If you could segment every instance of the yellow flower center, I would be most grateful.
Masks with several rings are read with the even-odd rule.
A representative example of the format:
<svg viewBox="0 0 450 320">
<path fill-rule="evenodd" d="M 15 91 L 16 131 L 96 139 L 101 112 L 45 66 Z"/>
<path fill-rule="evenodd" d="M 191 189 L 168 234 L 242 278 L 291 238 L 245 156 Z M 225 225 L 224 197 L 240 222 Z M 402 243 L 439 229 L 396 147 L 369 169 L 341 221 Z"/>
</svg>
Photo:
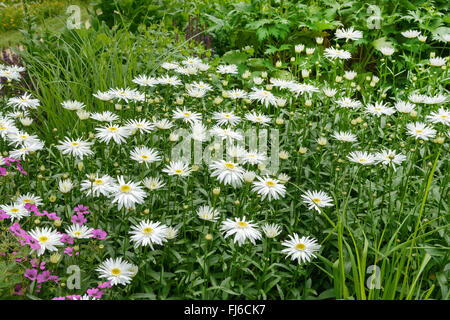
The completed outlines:
<svg viewBox="0 0 450 320">
<path fill-rule="evenodd" d="M 21 135 L 20 137 L 21 139 L 25 139 L 28 137 L 25 135 Z"/>
<path fill-rule="evenodd" d="M 236 167 L 231 163 L 225 163 L 225 166 L 229 169 L 233 169 Z"/>
<path fill-rule="evenodd" d="M 267 186 L 272 187 L 276 185 L 275 182 L 274 182 L 270 180 L 269 179 L 266 183 Z"/>
<path fill-rule="evenodd" d="M 121 273 L 120 269 L 116 268 L 113 268 L 111 271 L 112 274 L 115 275 L 119 275 Z"/>
<path fill-rule="evenodd" d="M 416 133 L 422 133 L 424 131 L 419 129 L 418 129 L 417 128 Z"/>
<path fill-rule="evenodd" d="M 5 126 L 0 126 L 0 130 L 4 130 L 7 129 Z"/>
<path fill-rule="evenodd" d="M 116 127 L 110 127 L 109 130 L 114 132 L 118 130 L 117 129 Z"/>
<path fill-rule="evenodd" d="M 14 213 L 20 212 L 19 211 L 19 209 L 15 208 L 12 208 L 10 211 Z"/>
<path fill-rule="evenodd" d="M 178 169 L 174 171 L 176 172 L 174 173 L 181 174 L 183 171 L 179 169 Z"/>
<path fill-rule="evenodd" d="M 48 240 L 49 239 L 45 236 L 40 236 L 42 237 L 39 237 L 38 241 L 41 242 L 47 242 Z"/>
<path fill-rule="evenodd" d="M 30 199 L 23 199 L 23 202 L 27 203 L 31 203 L 33 201 Z"/>
<path fill-rule="evenodd" d="M 258 121 L 262 121 L 262 118 L 258 117 L 256 117 L 255 120 Z"/>
<path fill-rule="evenodd" d="M 120 189 L 122 192 L 128 192 L 132 189 L 131 188 L 130 186 L 125 184 L 126 185 L 122 185 Z"/>
<path fill-rule="evenodd" d="M 247 223 L 243 221 L 239 221 L 238 223 L 237 221 L 238 226 L 244 228 L 248 226 L 248 223 Z"/>
<path fill-rule="evenodd" d="M 78 146 L 80 144 L 76 142 L 72 142 L 73 147 L 74 146 Z"/>
<path fill-rule="evenodd" d="M 142 155 L 141 158 L 144 159 L 148 159 L 148 156 L 146 155 Z"/>
<path fill-rule="evenodd" d="M 152 234 L 153 229 L 149 227 L 147 227 L 142 230 L 144 234 L 149 235 L 151 232 Z"/>
<path fill-rule="evenodd" d="M 304 250 L 306 247 L 303 243 L 299 243 L 296 245 L 296 249 L 300 250 Z"/>
<path fill-rule="evenodd" d="M 322 200 L 318 198 L 314 198 L 311 200 L 315 203 L 318 203 Z"/>
<path fill-rule="evenodd" d="M 78 237 L 82 234 L 81 233 L 77 231 L 73 233 L 73 235 Z"/>
<path fill-rule="evenodd" d="M 188 117 L 188 116 L 192 115 L 190 113 L 186 112 L 183 113 L 183 114 Z"/>
<path fill-rule="evenodd" d="M 103 183 L 103 180 L 99 179 L 97 179 L 93 182 L 97 185 L 99 185 Z"/>
</svg>

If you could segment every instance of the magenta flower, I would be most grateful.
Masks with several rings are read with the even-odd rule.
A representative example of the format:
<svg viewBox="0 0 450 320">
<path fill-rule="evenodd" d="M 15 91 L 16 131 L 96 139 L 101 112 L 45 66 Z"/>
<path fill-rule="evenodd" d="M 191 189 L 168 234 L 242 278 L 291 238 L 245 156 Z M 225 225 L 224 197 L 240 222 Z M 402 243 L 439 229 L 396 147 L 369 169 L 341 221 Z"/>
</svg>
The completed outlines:
<svg viewBox="0 0 450 320">
<path fill-rule="evenodd" d="M 26 269 L 24 276 L 32 281 L 36 280 L 37 275 L 38 271 L 37 269 Z"/>
<path fill-rule="evenodd" d="M 113 287 L 112 286 L 110 281 L 106 281 L 106 282 L 99 284 L 98 287 L 100 289 L 109 288 Z"/>
<path fill-rule="evenodd" d="M 21 284 L 17 284 L 14 290 L 13 294 L 16 295 L 22 295 L 23 293 L 22 286 Z"/>
<path fill-rule="evenodd" d="M 64 297 L 55 297 L 50 300 L 66 300 L 66 298 Z"/>
<path fill-rule="evenodd" d="M 79 206 L 78 204 L 78 206 L 74 208 L 74 211 L 78 214 L 89 214 L 88 206 L 84 206 L 80 204 Z"/>
<path fill-rule="evenodd" d="M 77 213 L 77 214 L 72 216 L 71 221 L 71 222 L 75 224 L 82 225 L 87 222 L 87 220 L 82 213 Z"/>
<path fill-rule="evenodd" d="M 92 232 L 93 238 L 97 239 L 102 240 L 106 238 L 107 234 L 106 232 L 100 229 L 94 229 Z"/>
<path fill-rule="evenodd" d="M 87 292 L 88 296 L 91 297 L 99 299 L 101 299 L 104 293 L 105 292 L 96 288 L 91 288 L 93 289 L 88 289 Z"/>
<path fill-rule="evenodd" d="M 61 242 L 69 244 L 73 244 L 74 243 L 74 239 L 68 235 L 67 234 L 63 234 L 63 235 L 60 240 Z"/>
</svg>

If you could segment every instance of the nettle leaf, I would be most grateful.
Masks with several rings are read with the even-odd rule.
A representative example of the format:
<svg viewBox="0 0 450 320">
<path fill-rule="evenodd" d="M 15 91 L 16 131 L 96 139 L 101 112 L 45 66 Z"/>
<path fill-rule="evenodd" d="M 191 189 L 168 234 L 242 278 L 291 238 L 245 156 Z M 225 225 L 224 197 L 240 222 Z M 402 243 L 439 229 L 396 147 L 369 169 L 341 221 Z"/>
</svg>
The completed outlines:
<svg viewBox="0 0 450 320">
<path fill-rule="evenodd" d="M 256 33 L 257 37 L 260 42 L 264 40 L 269 37 L 269 32 L 268 30 L 264 28 L 261 28 L 256 31 Z"/>
<path fill-rule="evenodd" d="M 273 23 L 273 20 L 269 19 L 263 19 L 252 22 L 249 23 L 244 27 L 253 30 L 257 30 L 263 26 L 267 24 L 269 24 Z"/>
</svg>

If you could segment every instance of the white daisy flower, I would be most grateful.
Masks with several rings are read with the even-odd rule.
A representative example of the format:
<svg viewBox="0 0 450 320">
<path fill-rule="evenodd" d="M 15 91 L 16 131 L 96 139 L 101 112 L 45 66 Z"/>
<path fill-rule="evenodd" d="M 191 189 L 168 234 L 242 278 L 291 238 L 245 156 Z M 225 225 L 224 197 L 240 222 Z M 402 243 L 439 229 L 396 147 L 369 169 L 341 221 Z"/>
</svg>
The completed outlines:
<svg viewBox="0 0 450 320">
<path fill-rule="evenodd" d="M 103 122 L 113 122 L 118 120 L 119 118 L 117 115 L 109 111 L 105 111 L 101 113 L 92 113 L 90 116 L 92 119 Z"/>
<path fill-rule="evenodd" d="M 450 126 L 450 111 L 445 109 L 442 107 L 440 108 L 439 108 L 438 112 L 432 112 L 430 115 L 426 116 L 426 119 L 433 123 L 440 123 L 448 126 L 449 124 Z"/>
<path fill-rule="evenodd" d="M 143 180 L 142 183 L 148 190 L 152 191 L 160 189 L 165 186 L 165 184 L 160 178 L 156 177 L 148 177 Z"/>
<path fill-rule="evenodd" d="M 227 139 L 230 141 L 236 140 L 239 141 L 243 140 L 243 138 L 242 134 L 238 132 L 231 129 L 230 127 L 226 128 L 221 128 L 217 126 L 216 126 L 209 130 L 211 135 L 220 137 L 223 140 Z"/>
<path fill-rule="evenodd" d="M 333 199 L 326 194 L 325 192 L 321 191 L 307 191 L 306 193 L 301 196 L 304 202 L 304 203 L 308 205 L 308 209 L 314 209 L 320 213 L 321 212 L 320 208 L 326 207 L 333 206 Z"/>
<path fill-rule="evenodd" d="M 141 86 L 148 87 L 152 87 L 159 83 L 157 79 L 152 77 L 149 77 L 145 75 L 142 75 L 138 76 L 132 80 L 135 83 Z"/>
<path fill-rule="evenodd" d="M 180 119 L 187 123 L 194 124 L 192 123 L 197 122 L 201 120 L 201 115 L 200 113 L 192 112 L 188 110 L 184 107 L 183 110 L 182 110 L 178 108 L 174 111 L 173 112 L 173 118 L 176 119 Z"/>
<path fill-rule="evenodd" d="M 85 239 L 92 238 L 93 234 L 92 233 L 93 229 L 88 227 L 84 225 L 74 224 L 73 224 L 64 230 L 71 237 L 77 239 Z"/>
<path fill-rule="evenodd" d="M 373 164 L 375 161 L 375 159 L 373 155 L 369 153 L 362 151 L 364 152 L 358 151 L 354 151 L 356 152 L 351 152 L 347 157 L 351 162 L 358 163 L 364 165 Z"/>
<path fill-rule="evenodd" d="M 96 270 L 96 271 L 100 273 L 99 278 L 105 278 L 110 281 L 111 285 L 114 286 L 119 284 L 124 285 L 129 284 L 132 279 L 132 273 L 130 270 L 132 266 L 131 264 L 125 261 L 121 257 L 114 259 L 110 258 L 103 262 Z"/>
<path fill-rule="evenodd" d="M 396 152 L 389 149 L 387 149 L 382 151 L 375 154 L 375 160 L 377 163 L 381 163 L 385 165 L 392 165 L 394 169 L 394 171 L 396 170 L 395 165 L 399 165 L 404 161 L 406 160 L 406 156 L 402 154 L 396 154 Z"/>
<path fill-rule="evenodd" d="M 87 174 L 88 179 L 83 180 L 80 185 L 81 185 L 81 191 L 86 191 L 86 196 L 91 196 L 91 191 L 93 197 L 98 197 L 101 195 L 105 196 L 109 196 L 114 190 L 114 182 L 113 178 L 108 175 L 104 175 L 100 176 L 97 174 L 93 177 Z"/>
<path fill-rule="evenodd" d="M 1 205 L 0 208 L 9 216 L 12 221 L 16 220 L 19 221 L 24 217 L 26 217 L 30 216 L 30 212 L 26 209 L 25 208 L 24 204 L 20 202 L 17 202 L 10 205 Z"/>
<path fill-rule="evenodd" d="M 339 131 L 335 131 L 333 135 L 332 136 L 337 140 L 343 142 L 357 142 L 357 136 L 353 134 L 350 132 Z"/>
<path fill-rule="evenodd" d="M 39 243 L 40 247 L 37 251 L 37 255 L 40 256 L 47 250 L 50 251 L 58 251 L 57 247 L 65 245 L 60 241 L 62 234 L 60 234 L 56 231 L 48 227 L 39 228 L 38 227 L 29 232 L 29 235 L 33 237 Z M 33 248 L 32 251 L 36 251 Z"/>
<path fill-rule="evenodd" d="M 130 155 L 131 159 L 136 161 L 139 163 L 143 163 L 145 164 L 147 168 L 151 163 L 162 160 L 161 159 L 161 158 L 156 150 L 150 148 L 143 146 L 145 147 L 136 147 L 132 150 Z"/>
<path fill-rule="evenodd" d="M 66 137 L 64 141 L 60 142 L 60 143 L 56 148 L 64 154 L 69 154 L 77 158 L 82 160 L 84 156 L 86 156 L 90 155 L 94 153 L 90 148 L 93 143 L 81 140 L 82 139 L 71 139 L 67 137 Z"/>
<path fill-rule="evenodd" d="M 407 134 L 412 136 L 416 139 L 428 140 L 434 138 L 436 134 L 436 130 L 431 126 L 429 126 L 424 123 L 420 122 L 415 122 L 417 123 L 408 123 L 406 126 L 407 130 Z"/>
<path fill-rule="evenodd" d="M 356 30 L 355 31 L 353 27 L 348 28 L 350 29 L 337 29 L 335 35 L 336 38 L 341 39 L 345 39 L 347 43 L 348 40 L 358 40 L 363 38 L 363 33 L 360 31 Z"/>
<path fill-rule="evenodd" d="M 281 197 L 281 198 L 285 196 L 286 188 L 284 185 L 279 182 L 279 180 L 269 178 L 269 175 L 264 177 L 257 177 L 259 181 L 253 182 L 252 191 L 257 193 L 261 196 L 261 200 L 263 200 L 267 197 L 270 202 L 272 199 L 277 200 Z"/>
<path fill-rule="evenodd" d="M 224 238 L 234 235 L 234 244 L 236 241 L 240 247 L 248 239 L 251 243 L 255 245 L 257 240 L 261 239 L 262 235 L 260 231 L 256 229 L 256 225 L 251 221 L 247 221 L 245 216 L 241 219 L 236 217 L 235 220 L 228 219 L 222 222 L 221 231 L 224 232 Z"/>
<path fill-rule="evenodd" d="M 131 134 L 131 130 L 127 127 L 123 127 L 112 124 L 111 124 L 104 127 L 94 129 L 98 132 L 94 136 L 100 140 L 100 141 L 105 142 L 108 144 L 112 139 L 115 143 L 120 144 L 126 141 L 126 137 L 127 139 Z"/>
<path fill-rule="evenodd" d="M 228 162 L 224 160 L 214 161 L 210 166 L 210 168 L 213 172 L 211 173 L 211 177 L 217 177 L 218 180 L 225 185 L 230 185 L 234 187 L 234 188 L 241 187 L 243 179 L 244 169 L 236 163 Z"/>
<path fill-rule="evenodd" d="M 133 132 L 147 133 L 151 132 L 154 128 L 153 124 L 150 121 L 143 119 L 134 120 L 136 119 L 129 119 L 125 124 L 126 128 L 127 127 Z"/>
<path fill-rule="evenodd" d="M 278 236 L 281 232 L 281 228 L 279 225 L 275 224 L 272 224 L 266 223 L 262 226 L 262 230 L 267 238 L 274 238 Z"/>
<path fill-rule="evenodd" d="M 16 107 L 22 110 L 26 110 L 28 108 L 33 109 L 37 109 L 37 108 L 40 104 L 40 103 L 38 99 L 32 99 L 30 94 L 25 93 L 23 96 L 19 97 L 10 98 L 8 101 L 7 105 L 10 106 Z"/>
<path fill-rule="evenodd" d="M 131 241 L 134 242 L 134 247 L 136 248 L 140 246 L 149 246 L 154 251 L 153 244 L 163 245 L 163 242 L 167 241 L 166 237 L 167 231 L 167 226 L 159 222 L 155 222 L 147 220 L 143 220 L 137 225 L 131 227 L 132 230 L 129 232 L 132 236 L 130 238 Z"/>
<path fill-rule="evenodd" d="M 256 88 L 252 88 L 252 91 L 248 96 L 250 100 L 255 100 L 262 104 L 267 108 L 270 105 L 277 106 L 277 98 L 269 91 L 262 89 Z"/>
<path fill-rule="evenodd" d="M 132 181 L 126 182 L 125 181 L 123 176 L 119 176 L 117 179 L 117 184 L 114 185 L 113 191 L 111 195 L 113 198 L 112 203 L 118 203 L 118 210 L 121 210 L 123 207 L 127 209 L 135 209 L 135 204 L 142 204 L 147 196 L 145 192 L 141 187 L 139 182 L 137 183 Z"/>
<path fill-rule="evenodd" d="M 270 117 L 263 114 L 258 114 L 255 112 L 251 112 L 253 113 L 246 114 L 245 118 L 250 121 L 254 123 L 256 123 L 264 125 L 268 125 L 268 124 L 271 120 L 271 118 Z"/>
<path fill-rule="evenodd" d="M 21 195 L 17 198 L 17 202 L 20 203 L 24 204 L 23 205 L 27 204 L 27 203 L 36 205 L 37 207 L 43 204 L 42 198 L 31 193 L 27 193 L 23 195 Z"/>
<path fill-rule="evenodd" d="M 197 214 L 200 219 L 207 221 L 215 221 L 219 218 L 220 214 L 220 212 L 216 209 L 209 207 L 211 206 L 205 205 L 204 205 L 197 210 Z"/>
<path fill-rule="evenodd" d="M 238 73 L 238 69 L 236 65 L 232 64 L 233 65 L 221 65 L 217 68 L 216 72 L 222 74 L 236 74 Z"/>
<path fill-rule="evenodd" d="M 191 173 L 191 169 L 188 164 L 182 161 L 171 161 L 162 171 L 166 173 L 171 176 L 173 176 L 188 177 Z"/>
<path fill-rule="evenodd" d="M 69 110 L 74 111 L 80 110 L 85 108 L 85 104 L 81 102 L 73 100 L 67 100 L 69 101 L 65 101 L 61 104 L 63 108 Z"/>
<path fill-rule="evenodd" d="M 282 242 L 283 246 L 288 247 L 280 252 L 286 253 L 287 257 L 291 257 L 292 260 L 297 260 L 299 264 L 305 263 L 306 262 L 310 262 L 311 258 L 316 256 L 313 252 L 319 251 L 321 247 L 315 239 L 307 237 L 299 237 L 297 233 L 292 234 L 294 235 L 289 235 L 289 240 Z"/>
<path fill-rule="evenodd" d="M 339 59 L 341 59 L 346 60 L 351 58 L 351 56 L 350 52 L 340 49 L 336 49 L 332 47 L 324 49 L 324 56 L 332 60 Z"/>
<path fill-rule="evenodd" d="M 237 124 L 241 121 L 241 118 L 237 116 L 232 112 L 227 112 L 221 111 L 223 112 L 214 112 L 212 118 L 213 120 L 217 120 L 217 124 L 220 125 L 229 125 L 233 126 Z"/>
</svg>

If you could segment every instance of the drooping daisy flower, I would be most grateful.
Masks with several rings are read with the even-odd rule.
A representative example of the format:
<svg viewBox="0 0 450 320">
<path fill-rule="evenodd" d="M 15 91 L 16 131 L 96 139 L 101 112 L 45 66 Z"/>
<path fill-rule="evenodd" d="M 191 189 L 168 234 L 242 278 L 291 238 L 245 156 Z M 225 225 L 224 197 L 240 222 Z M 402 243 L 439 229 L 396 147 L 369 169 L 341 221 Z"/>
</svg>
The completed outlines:
<svg viewBox="0 0 450 320">
<path fill-rule="evenodd" d="M 222 222 L 221 231 L 224 232 L 224 238 L 234 235 L 234 244 L 236 241 L 240 247 L 248 239 L 251 243 L 255 245 L 257 240 L 261 239 L 262 235 L 260 231 L 256 229 L 256 225 L 251 221 L 247 221 L 245 216 L 241 219 L 236 217 L 235 220 L 228 219 Z"/>
<path fill-rule="evenodd" d="M 226 91 L 226 95 L 228 99 L 229 98 L 233 100 L 238 99 L 243 99 L 247 98 L 247 92 L 243 90 L 239 89 L 231 89 L 233 90 Z"/>
<path fill-rule="evenodd" d="M 332 47 L 324 49 L 324 56 L 332 60 L 339 59 L 341 59 L 346 60 L 351 58 L 351 56 L 350 52 L 340 49 L 336 49 Z"/>
<path fill-rule="evenodd" d="M 387 149 L 382 151 L 375 154 L 375 160 L 377 163 L 381 163 L 385 165 L 392 165 L 395 172 L 395 169 L 396 171 L 395 165 L 399 165 L 404 161 L 406 160 L 406 156 L 402 154 L 396 154 L 396 152 L 389 149 Z"/>
<path fill-rule="evenodd" d="M 245 164 L 249 163 L 247 164 L 255 165 L 263 163 L 267 158 L 265 155 L 254 150 L 252 150 L 250 151 L 245 153 L 242 157 L 242 163 Z"/>
<path fill-rule="evenodd" d="M 352 162 L 360 164 L 365 165 L 373 164 L 375 161 L 375 159 L 373 155 L 367 152 L 355 151 L 356 152 L 351 152 L 347 158 Z"/>
<path fill-rule="evenodd" d="M 335 131 L 333 135 L 332 136 L 337 140 L 343 142 L 356 142 L 358 137 L 350 132 L 339 131 Z"/>
<path fill-rule="evenodd" d="M 439 112 L 433 112 L 425 118 L 433 123 L 441 123 L 448 126 L 449 124 L 450 126 L 450 111 L 445 109 L 442 107 L 440 107 L 438 111 Z"/>
<path fill-rule="evenodd" d="M 434 138 L 436 134 L 436 130 L 422 122 L 418 122 L 414 123 L 408 123 L 406 126 L 407 130 L 407 134 L 412 136 L 416 139 L 428 140 Z"/>
<path fill-rule="evenodd" d="M 363 33 L 360 31 L 356 30 L 355 31 L 353 27 L 348 28 L 350 29 L 337 29 L 335 34 L 336 38 L 341 39 L 345 39 L 347 43 L 348 40 L 358 40 L 363 38 Z"/>
<path fill-rule="evenodd" d="M 426 97 L 425 95 L 417 94 L 415 93 L 413 93 L 409 95 L 408 98 L 410 101 L 416 104 L 423 103 L 423 102 Z"/>
<path fill-rule="evenodd" d="M 64 180 L 60 180 L 59 183 L 58 187 L 60 192 L 64 194 L 65 194 L 71 191 L 74 185 L 73 184 L 71 180 L 72 179 L 62 179 Z"/>
<path fill-rule="evenodd" d="M 273 87 L 277 87 L 280 89 L 288 89 L 294 85 L 295 84 L 296 84 L 295 82 L 291 80 L 279 79 L 275 78 L 271 78 L 270 81 Z"/>
<path fill-rule="evenodd" d="M 134 120 L 136 119 L 129 119 L 125 124 L 126 128 L 127 127 L 133 132 L 148 133 L 154 129 L 154 128 L 153 124 L 149 121 L 144 119 Z"/>
<path fill-rule="evenodd" d="M 277 106 L 277 98 L 269 91 L 262 89 L 256 88 L 252 88 L 252 91 L 248 96 L 250 100 L 255 100 L 264 105 L 266 108 L 270 105 Z"/>
<path fill-rule="evenodd" d="M 156 177 L 148 177 L 143 180 L 142 183 L 148 190 L 152 191 L 157 190 L 165 186 L 165 184 L 160 178 Z"/>
<path fill-rule="evenodd" d="M 128 232 L 132 235 L 130 239 L 134 244 L 135 249 L 140 246 L 149 246 L 154 251 L 153 244 L 163 245 L 163 242 L 167 241 L 165 237 L 167 233 L 167 226 L 158 222 L 145 220 L 136 225 L 131 227 L 132 231 Z"/>
<path fill-rule="evenodd" d="M 217 124 L 220 125 L 229 125 L 233 126 L 237 124 L 241 121 L 241 118 L 237 116 L 232 112 L 214 112 L 212 118 L 212 119 L 217 120 Z"/>
<path fill-rule="evenodd" d="M 402 34 L 402 35 L 407 38 L 414 38 L 418 37 L 421 33 L 420 31 L 412 30 L 408 30 L 400 33 Z"/>
<path fill-rule="evenodd" d="M 200 82 L 194 82 L 189 85 L 193 88 L 196 88 L 200 90 L 209 91 L 213 91 L 213 87 L 210 85 L 202 81 L 198 81 Z"/>
<path fill-rule="evenodd" d="M 209 207 L 211 206 L 205 205 L 203 206 L 202 206 L 197 210 L 197 214 L 200 219 L 207 221 L 215 221 L 219 218 L 220 212 L 216 209 Z"/>
<path fill-rule="evenodd" d="M 328 97 L 330 98 L 335 96 L 337 92 L 337 90 L 333 88 L 330 88 L 326 87 L 322 89 L 323 93 Z"/>
<path fill-rule="evenodd" d="M 99 197 L 100 195 L 109 196 L 114 190 L 114 183 L 113 178 L 108 175 L 104 175 L 100 176 L 97 174 L 91 177 L 88 173 L 88 179 L 81 181 L 81 191 L 86 191 L 86 196 L 91 196 L 91 192 L 94 197 Z"/>
<path fill-rule="evenodd" d="M 12 221 L 16 220 L 16 218 L 19 222 L 23 217 L 26 217 L 30 215 L 30 212 L 26 209 L 25 208 L 24 204 L 20 202 L 16 202 L 16 203 L 9 205 L 2 205 L 0 206 L 1 210 L 9 216 Z"/>
<path fill-rule="evenodd" d="M 353 71 L 345 71 L 344 76 L 343 76 L 345 79 L 350 81 L 354 79 L 357 75 L 357 73 Z"/>
<path fill-rule="evenodd" d="M 333 206 L 333 199 L 326 194 L 325 192 L 321 191 L 307 191 L 306 193 L 301 196 L 304 201 L 304 203 L 308 205 L 308 209 L 314 209 L 320 213 L 321 212 L 320 208 L 326 207 Z"/>
<path fill-rule="evenodd" d="M 392 47 L 382 47 L 378 49 L 384 56 L 391 56 L 395 51 L 396 50 Z"/>
<path fill-rule="evenodd" d="M 101 113 L 92 113 L 90 116 L 92 119 L 103 122 L 113 122 L 118 120 L 119 118 L 117 115 L 109 111 L 105 111 Z"/>
<path fill-rule="evenodd" d="M 192 87 L 187 90 L 187 94 L 191 97 L 197 98 L 201 98 L 205 96 L 207 92 L 207 90 L 202 89 L 194 87 Z"/>
<path fill-rule="evenodd" d="M 261 200 L 263 200 L 267 197 L 270 202 L 273 199 L 277 200 L 281 197 L 284 197 L 286 190 L 285 186 L 275 179 L 272 179 L 267 176 L 265 177 L 257 177 L 259 181 L 253 182 L 252 191 L 257 193 L 261 196 Z"/>
<path fill-rule="evenodd" d="M 65 101 L 61 104 L 63 108 L 69 110 L 73 111 L 80 110 L 84 108 L 85 108 L 85 104 L 81 102 L 73 100 L 67 100 L 69 101 Z"/>
<path fill-rule="evenodd" d="M 275 224 L 272 224 L 266 223 L 262 226 L 262 230 L 267 238 L 274 238 L 280 234 L 281 233 L 281 229 L 279 225 Z"/>
<path fill-rule="evenodd" d="M 161 130 L 167 130 L 173 127 L 175 125 L 172 122 L 166 119 L 162 119 L 160 120 L 154 121 L 153 125 L 157 128 Z"/>
<path fill-rule="evenodd" d="M 216 72 L 222 74 L 236 74 L 238 73 L 238 69 L 236 65 L 232 64 L 233 65 L 221 65 L 217 68 Z"/>
<path fill-rule="evenodd" d="M 372 104 L 366 106 L 366 112 L 377 116 L 386 115 L 393 115 L 391 114 L 395 113 L 395 109 L 391 107 L 386 106 L 383 102 L 374 102 L 376 103 L 372 105 Z"/>
<path fill-rule="evenodd" d="M 110 258 L 103 262 L 103 263 L 95 270 L 100 273 L 99 278 L 105 278 L 109 281 L 112 286 L 120 284 L 125 285 L 131 282 L 132 279 L 131 264 L 125 261 L 121 257 L 114 259 Z"/>
<path fill-rule="evenodd" d="M 174 112 L 173 110 L 173 118 L 176 119 L 180 119 L 187 123 L 194 124 L 192 123 L 197 122 L 201 120 L 201 115 L 200 113 L 192 112 L 184 108 L 181 111 L 178 107 Z"/>
<path fill-rule="evenodd" d="M 32 152 L 35 152 L 44 148 L 44 144 L 42 142 L 38 141 L 39 142 L 34 142 L 30 144 L 26 144 L 26 145 L 18 149 L 10 151 L 9 155 L 11 158 L 24 160 L 26 156 Z"/>
<path fill-rule="evenodd" d="M 413 111 L 414 109 L 414 105 L 411 103 L 400 100 L 396 102 L 395 105 L 394 105 L 398 112 L 403 113 L 409 113 Z"/>
<path fill-rule="evenodd" d="M 182 161 L 171 161 L 169 165 L 166 166 L 162 171 L 166 173 L 171 176 L 175 176 L 186 177 L 190 175 L 192 170 L 187 163 L 186 163 Z"/>
<path fill-rule="evenodd" d="M 131 159 L 136 161 L 139 163 L 143 163 L 148 167 L 151 163 L 162 160 L 161 159 L 161 158 L 156 150 L 149 148 L 145 147 L 136 147 L 132 150 L 130 155 Z"/>
<path fill-rule="evenodd" d="M 207 133 L 207 129 L 203 124 L 199 122 L 195 122 L 191 127 L 192 133 L 190 134 L 190 138 L 194 139 L 193 140 L 202 142 L 207 140 L 208 135 Z"/>
<path fill-rule="evenodd" d="M 271 118 L 270 117 L 263 114 L 258 114 L 255 112 L 251 112 L 253 113 L 246 114 L 245 118 L 250 121 L 254 123 L 256 123 L 264 125 L 268 125 L 268 124 L 271 120 Z"/>
<path fill-rule="evenodd" d="M 243 140 L 243 138 L 242 134 L 238 132 L 231 129 L 230 127 L 226 128 L 221 128 L 217 126 L 216 126 L 211 129 L 210 130 L 211 135 L 220 137 L 223 140 L 227 139 L 230 141 L 236 140 L 239 141 Z"/>
<path fill-rule="evenodd" d="M 14 97 L 9 99 L 7 105 L 10 106 L 16 107 L 22 110 L 26 110 L 28 108 L 33 109 L 37 109 L 37 108 L 40 104 L 40 103 L 38 99 L 32 99 L 30 94 L 25 93 L 23 96 L 19 97 Z"/>
<path fill-rule="evenodd" d="M 145 76 L 147 75 L 142 75 L 138 76 L 132 80 L 135 83 L 141 86 L 148 87 L 152 87 L 158 84 L 158 80 L 156 78 Z"/>
<path fill-rule="evenodd" d="M 319 89 L 316 87 L 310 84 L 302 83 L 295 83 L 289 87 L 289 90 L 295 94 L 297 98 L 300 94 L 302 95 L 305 93 L 310 94 L 310 95 L 315 92 L 319 92 Z"/>
<path fill-rule="evenodd" d="M 168 75 L 166 75 L 158 78 L 157 79 L 160 85 L 161 84 L 166 85 L 177 86 L 182 85 L 182 81 L 177 78 L 179 77 L 174 76 L 172 77 Z"/>
<path fill-rule="evenodd" d="M 172 240 L 176 238 L 178 234 L 178 229 L 175 228 L 171 226 L 168 226 L 166 231 L 165 238 L 165 239 L 170 240 Z"/>
<path fill-rule="evenodd" d="M 113 198 L 112 203 L 118 203 L 118 211 L 123 207 L 127 209 L 135 209 L 135 204 L 142 204 L 147 195 L 146 195 L 145 191 L 141 188 L 140 184 L 132 181 L 126 182 L 125 181 L 123 176 L 119 176 L 117 179 L 117 184 L 114 185 L 113 191 L 111 195 Z"/>
<path fill-rule="evenodd" d="M 446 102 L 447 98 L 447 96 L 440 94 L 438 94 L 434 96 L 424 96 L 423 104 L 440 104 Z"/>
<path fill-rule="evenodd" d="M 211 177 L 217 177 L 218 180 L 225 185 L 230 185 L 234 187 L 234 188 L 242 186 L 243 177 L 244 169 L 237 164 L 232 162 L 228 162 L 224 160 L 218 160 L 220 161 L 215 161 L 209 166 L 212 171 Z"/>
<path fill-rule="evenodd" d="M 444 58 L 440 57 L 434 57 L 429 59 L 429 63 L 431 66 L 440 67 L 446 64 L 447 62 L 448 61 Z"/>
<path fill-rule="evenodd" d="M 343 97 L 336 101 L 337 104 L 341 107 L 345 108 L 356 109 L 360 107 L 362 105 L 360 101 L 352 99 L 347 97 Z"/>
<path fill-rule="evenodd" d="M 37 251 L 37 255 L 40 256 L 47 250 L 50 251 L 58 251 L 57 246 L 63 246 L 64 244 L 60 241 L 62 237 L 62 234 L 60 234 L 56 231 L 48 227 L 39 228 L 38 227 L 28 233 L 32 237 L 39 242 L 40 247 Z M 34 251 L 34 249 L 31 250 Z"/>
<path fill-rule="evenodd" d="M 163 68 L 167 70 L 173 70 L 180 66 L 176 63 L 173 63 L 165 62 L 160 66 Z"/>
<path fill-rule="evenodd" d="M 110 125 L 105 126 L 107 127 L 96 128 L 97 134 L 96 132 L 95 137 L 99 139 L 100 141 L 105 142 L 108 144 L 112 139 L 115 143 L 120 144 L 126 141 L 126 137 L 127 139 L 131 134 L 131 130 L 127 127 L 123 126 L 123 127 L 112 124 Z"/>
<path fill-rule="evenodd" d="M 282 242 L 283 246 L 288 247 L 280 252 L 286 253 L 287 257 L 291 257 L 291 260 L 297 260 L 299 264 L 305 263 L 306 262 L 310 262 L 311 258 L 316 256 L 313 252 L 319 251 L 321 247 L 314 238 L 304 237 L 299 237 L 297 233 L 292 234 L 294 235 L 289 235 L 289 240 Z"/>
<path fill-rule="evenodd" d="M 69 154 L 79 159 L 83 159 L 84 156 L 90 155 L 94 153 L 90 148 L 90 146 L 94 144 L 93 143 L 81 140 L 82 139 L 71 139 L 67 137 L 66 137 L 64 141 L 60 142 L 60 145 L 56 146 L 56 148 L 64 154 Z"/>
<path fill-rule="evenodd" d="M 42 198 L 31 193 L 27 193 L 23 195 L 21 195 L 17 198 L 17 202 L 20 203 L 22 203 L 24 205 L 28 203 L 29 204 L 33 204 L 37 206 L 39 206 L 43 204 Z"/>
<path fill-rule="evenodd" d="M 93 229 L 83 225 L 76 224 L 72 224 L 72 225 L 65 229 L 66 234 L 75 239 L 85 239 L 92 238 L 93 236 L 92 231 L 93 233 Z"/>
</svg>

